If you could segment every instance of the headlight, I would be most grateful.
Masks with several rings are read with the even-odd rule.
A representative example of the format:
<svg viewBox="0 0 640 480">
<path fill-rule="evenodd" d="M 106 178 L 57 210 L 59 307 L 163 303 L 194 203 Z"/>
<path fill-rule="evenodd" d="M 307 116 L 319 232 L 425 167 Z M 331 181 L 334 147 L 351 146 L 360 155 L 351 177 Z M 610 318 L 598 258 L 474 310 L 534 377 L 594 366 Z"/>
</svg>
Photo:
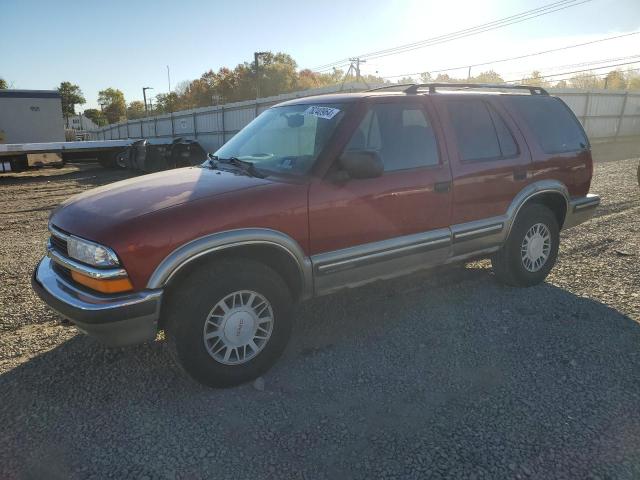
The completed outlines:
<svg viewBox="0 0 640 480">
<path fill-rule="evenodd" d="M 72 236 L 67 239 L 67 250 L 70 257 L 81 262 L 94 266 L 103 267 L 119 266 L 119 261 L 115 252 L 108 248 L 95 243 Z"/>
</svg>

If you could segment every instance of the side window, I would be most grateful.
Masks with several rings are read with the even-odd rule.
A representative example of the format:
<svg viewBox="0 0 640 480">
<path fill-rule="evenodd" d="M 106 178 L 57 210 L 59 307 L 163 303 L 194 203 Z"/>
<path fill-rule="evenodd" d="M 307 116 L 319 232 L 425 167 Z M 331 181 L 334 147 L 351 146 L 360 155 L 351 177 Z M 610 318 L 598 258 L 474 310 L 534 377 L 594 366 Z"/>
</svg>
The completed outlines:
<svg viewBox="0 0 640 480">
<path fill-rule="evenodd" d="M 503 119 L 493 107 L 488 106 L 496 131 L 501 152 L 503 157 L 511 157 L 516 155 L 520 152 L 511 132 L 507 126 Z"/>
<path fill-rule="evenodd" d="M 419 107 L 403 104 L 373 104 L 348 143 L 346 150 L 374 150 L 379 153 L 383 161 L 386 171 L 402 170 L 439 164 L 439 158 L 437 144 L 434 132 L 424 111 Z"/>
<path fill-rule="evenodd" d="M 467 99 L 465 100 L 453 100 L 448 102 L 447 106 L 456 136 L 458 149 L 461 155 L 461 159 L 465 161 L 495 159 L 502 156 L 495 127 L 486 103 L 479 99 Z"/>
<path fill-rule="evenodd" d="M 540 96 L 514 96 L 510 100 L 518 112 L 524 119 L 533 132 L 536 139 L 545 153 L 559 153 L 577 151 L 587 146 L 588 142 L 581 127 L 566 105 L 554 97 Z"/>
</svg>

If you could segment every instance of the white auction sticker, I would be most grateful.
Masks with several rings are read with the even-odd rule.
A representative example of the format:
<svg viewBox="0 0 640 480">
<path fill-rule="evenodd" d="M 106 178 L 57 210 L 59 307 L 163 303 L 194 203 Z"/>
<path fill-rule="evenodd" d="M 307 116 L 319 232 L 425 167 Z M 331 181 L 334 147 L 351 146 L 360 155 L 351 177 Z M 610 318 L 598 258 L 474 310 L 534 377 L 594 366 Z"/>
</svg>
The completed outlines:
<svg viewBox="0 0 640 480">
<path fill-rule="evenodd" d="M 340 110 L 336 108 L 320 106 L 311 106 L 303 112 L 306 115 L 312 115 L 320 118 L 327 119 L 331 119 L 338 114 Z"/>
</svg>

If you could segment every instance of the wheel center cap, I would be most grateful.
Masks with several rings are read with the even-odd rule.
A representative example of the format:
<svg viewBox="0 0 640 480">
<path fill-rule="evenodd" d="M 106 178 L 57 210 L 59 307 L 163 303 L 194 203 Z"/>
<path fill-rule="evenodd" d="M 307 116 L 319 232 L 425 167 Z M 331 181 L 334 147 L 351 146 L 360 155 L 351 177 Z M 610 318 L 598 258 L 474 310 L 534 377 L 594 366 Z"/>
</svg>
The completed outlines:
<svg viewBox="0 0 640 480">
<path fill-rule="evenodd" d="M 226 341 L 233 346 L 240 346 L 248 344 L 254 338 L 256 329 L 254 316 L 249 312 L 245 310 L 239 310 L 229 314 L 225 322 L 223 329 Z"/>
<path fill-rule="evenodd" d="M 541 236 L 537 235 L 530 240 L 529 245 L 528 251 L 530 258 L 536 259 L 542 256 L 543 244 L 543 240 Z"/>
</svg>

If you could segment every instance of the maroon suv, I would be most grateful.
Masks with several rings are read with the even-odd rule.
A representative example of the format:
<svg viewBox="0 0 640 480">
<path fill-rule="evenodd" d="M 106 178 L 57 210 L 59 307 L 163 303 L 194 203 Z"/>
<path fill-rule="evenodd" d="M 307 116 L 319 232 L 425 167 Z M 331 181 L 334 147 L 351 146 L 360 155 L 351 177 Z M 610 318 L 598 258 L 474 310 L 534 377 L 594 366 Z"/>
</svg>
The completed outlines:
<svg viewBox="0 0 640 480">
<path fill-rule="evenodd" d="M 490 256 L 497 279 L 511 285 L 527 287 L 542 282 L 556 262 L 560 231 L 589 219 L 600 199 L 588 194 L 593 170 L 588 139 L 567 105 L 540 88 L 492 86 L 427 84 L 360 93 L 310 97 L 282 103 L 264 112 L 201 165 L 129 179 L 78 195 L 61 204 L 50 216 L 51 237 L 47 253 L 34 271 L 33 288 L 45 302 L 86 332 L 113 346 L 152 340 L 164 329 L 171 350 L 185 370 L 198 381 L 211 386 L 233 385 L 254 378 L 269 368 L 283 351 L 291 332 L 291 305 L 304 299 L 446 263 Z"/>
</svg>

